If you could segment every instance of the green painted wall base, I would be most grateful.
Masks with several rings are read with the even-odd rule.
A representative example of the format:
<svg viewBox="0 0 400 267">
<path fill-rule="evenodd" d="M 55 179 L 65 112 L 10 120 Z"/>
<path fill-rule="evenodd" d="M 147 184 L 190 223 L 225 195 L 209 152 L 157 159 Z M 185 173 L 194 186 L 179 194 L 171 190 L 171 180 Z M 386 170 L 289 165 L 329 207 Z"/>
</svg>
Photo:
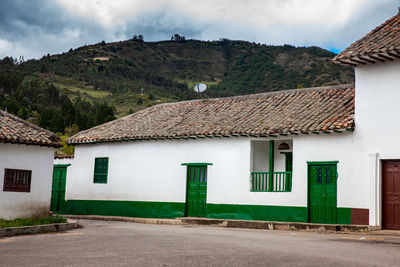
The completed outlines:
<svg viewBox="0 0 400 267">
<path fill-rule="evenodd" d="M 129 201 L 94 200 L 67 200 L 65 210 L 58 213 L 84 215 L 94 215 L 117 216 L 133 217 L 154 218 L 169 218 L 184 217 L 185 203 L 167 202 L 151 202 Z"/>
<path fill-rule="evenodd" d="M 93 200 L 66 200 L 65 209 L 58 213 L 63 214 L 94 215 L 135 217 L 152 218 L 170 218 L 183 217 L 185 210 L 185 203 L 173 202 L 151 202 L 129 201 Z M 253 220 L 275 221 L 290 222 L 308 222 L 308 212 L 306 207 L 273 206 L 255 205 L 212 204 L 207 204 L 207 218 Z M 337 208 L 337 224 L 351 224 L 351 208 Z"/>
<path fill-rule="evenodd" d="M 307 208 L 305 207 L 272 206 L 256 205 L 242 205 L 220 204 L 207 204 L 207 217 L 210 218 L 233 219 L 250 220 L 278 221 L 291 222 L 307 222 L 308 217 Z"/>
<path fill-rule="evenodd" d="M 337 224 L 351 224 L 351 208 L 337 208 Z"/>
</svg>

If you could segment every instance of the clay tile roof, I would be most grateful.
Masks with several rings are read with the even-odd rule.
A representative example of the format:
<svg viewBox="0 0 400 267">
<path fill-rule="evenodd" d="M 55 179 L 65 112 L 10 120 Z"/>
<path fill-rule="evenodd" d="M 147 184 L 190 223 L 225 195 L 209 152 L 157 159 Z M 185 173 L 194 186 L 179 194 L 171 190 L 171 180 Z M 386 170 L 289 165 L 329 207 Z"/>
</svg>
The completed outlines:
<svg viewBox="0 0 400 267">
<path fill-rule="evenodd" d="M 69 138 L 66 143 L 73 144 L 152 139 L 198 138 L 211 137 L 246 136 L 263 137 L 292 134 L 328 132 L 350 130 L 354 129 L 354 85 L 339 85 L 341 86 L 300 89 L 225 98 L 187 101 L 157 105 L 93 128 L 81 132 Z"/>
<path fill-rule="evenodd" d="M 353 65 L 371 63 L 377 61 L 393 60 L 395 58 L 400 58 L 400 12 L 376 28 L 361 39 L 353 43 L 334 58 L 332 62 L 346 64 L 355 64 Z"/>
<path fill-rule="evenodd" d="M 60 147 L 59 141 L 59 137 L 55 134 L 49 131 L 39 127 L 15 116 L 1 110 L 0 111 L 0 143 L 12 143 L 32 145 L 37 145 L 55 147 Z"/>
</svg>

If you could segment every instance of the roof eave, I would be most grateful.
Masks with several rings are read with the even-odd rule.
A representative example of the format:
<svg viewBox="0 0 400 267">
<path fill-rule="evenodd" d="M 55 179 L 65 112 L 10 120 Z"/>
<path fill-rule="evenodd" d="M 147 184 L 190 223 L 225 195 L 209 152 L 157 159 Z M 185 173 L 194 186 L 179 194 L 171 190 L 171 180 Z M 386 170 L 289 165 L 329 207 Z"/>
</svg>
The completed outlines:
<svg viewBox="0 0 400 267">
<path fill-rule="evenodd" d="M 344 65 L 350 65 L 354 67 L 361 65 L 374 64 L 378 62 L 384 63 L 382 62 L 392 61 L 396 59 L 400 59 L 400 51 L 396 50 L 397 49 L 392 49 L 392 50 L 384 52 L 370 53 L 365 53 L 361 55 L 356 55 L 344 56 L 340 54 L 333 58 L 331 62 Z"/>
<path fill-rule="evenodd" d="M 25 142 L 17 140 L 0 140 L 0 143 L 9 144 L 16 144 L 23 145 L 36 146 L 49 147 L 58 148 L 62 147 L 62 145 L 58 143 L 52 143 L 34 142 Z"/>
<path fill-rule="evenodd" d="M 211 135 L 207 136 L 201 135 L 181 136 L 167 137 L 159 136 L 161 137 L 146 137 L 131 138 L 123 140 L 91 140 L 81 141 L 71 140 L 66 144 L 71 145 L 76 145 L 93 144 L 106 143 L 129 142 L 133 142 L 147 140 L 163 140 L 167 139 L 174 140 L 202 139 L 206 137 L 211 138 L 219 138 L 224 137 L 222 138 L 236 137 L 267 138 L 290 137 L 301 135 L 316 134 L 329 134 L 334 133 L 353 132 L 355 127 L 345 127 L 347 128 L 342 128 L 330 130 L 310 131 L 298 132 L 294 132 L 276 133 L 264 135 L 244 135 L 240 134 L 218 135 Z"/>
</svg>

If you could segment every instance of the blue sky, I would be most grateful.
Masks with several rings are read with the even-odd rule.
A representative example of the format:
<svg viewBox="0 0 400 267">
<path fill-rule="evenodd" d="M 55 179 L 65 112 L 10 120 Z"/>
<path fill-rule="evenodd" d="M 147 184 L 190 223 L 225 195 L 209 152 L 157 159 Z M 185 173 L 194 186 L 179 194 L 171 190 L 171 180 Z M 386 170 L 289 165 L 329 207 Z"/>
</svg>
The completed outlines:
<svg viewBox="0 0 400 267">
<path fill-rule="evenodd" d="M 216 40 L 224 38 L 276 45 L 289 44 L 297 46 L 309 46 L 316 45 L 335 52 L 340 51 L 398 12 L 399 0 L 195 0 L 45 0 L 1 0 L 0 5 L 0 58 L 7 56 L 30 58 L 39 58 L 48 53 L 52 54 L 61 53 L 80 46 L 104 41 L 109 42 L 129 39 L 135 34 L 143 34 L 146 41 L 168 40 L 175 32 L 189 39 Z"/>
</svg>

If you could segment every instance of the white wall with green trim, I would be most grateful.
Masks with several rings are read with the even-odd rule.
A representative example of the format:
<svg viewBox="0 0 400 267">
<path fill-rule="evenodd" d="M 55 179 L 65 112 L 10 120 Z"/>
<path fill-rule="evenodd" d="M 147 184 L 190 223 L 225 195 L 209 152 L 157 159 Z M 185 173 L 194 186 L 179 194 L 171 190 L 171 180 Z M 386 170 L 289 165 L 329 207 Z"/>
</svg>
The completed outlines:
<svg viewBox="0 0 400 267">
<path fill-rule="evenodd" d="M 364 207 L 356 195 L 345 188 L 354 185 L 351 174 L 351 132 L 327 135 L 293 136 L 293 143 L 288 137 L 275 139 L 275 171 L 284 171 L 284 158 L 278 149 L 279 143 L 283 140 L 289 140 L 290 145 L 293 149 L 293 184 L 291 192 L 251 192 L 251 172 L 254 166 L 252 155 L 260 155 L 260 151 L 254 154 L 254 138 L 210 138 L 190 140 L 162 140 L 84 145 L 76 146 L 74 162 L 68 169 L 66 199 L 85 200 L 117 200 L 140 201 L 169 202 L 185 202 L 186 192 L 186 167 L 180 163 L 201 162 L 213 163 L 208 169 L 207 203 L 224 204 L 265 205 L 303 207 L 307 207 L 307 161 L 339 161 L 338 207 Z M 108 180 L 106 184 L 93 184 L 94 162 L 96 157 L 109 157 Z M 269 139 L 256 139 L 261 142 Z M 264 154 L 268 155 L 268 146 Z"/>
<path fill-rule="evenodd" d="M 293 191 L 305 192 L 302 196 L 302 206 L 307 206 L 307 162 L 323 162 L 338 161 L 337 168 L 338 173 L 337 186 L 337 207 L 360 208 L 368 208 L 368 184 L 360 177 L 354 176 L 353 166 L 354 164 L 353 141 L 353 134 L 350 132 L 341 132 L 343 133 L 323 134 L 299 135 L 294 138 L 293 151 Z"/>
</svg>

